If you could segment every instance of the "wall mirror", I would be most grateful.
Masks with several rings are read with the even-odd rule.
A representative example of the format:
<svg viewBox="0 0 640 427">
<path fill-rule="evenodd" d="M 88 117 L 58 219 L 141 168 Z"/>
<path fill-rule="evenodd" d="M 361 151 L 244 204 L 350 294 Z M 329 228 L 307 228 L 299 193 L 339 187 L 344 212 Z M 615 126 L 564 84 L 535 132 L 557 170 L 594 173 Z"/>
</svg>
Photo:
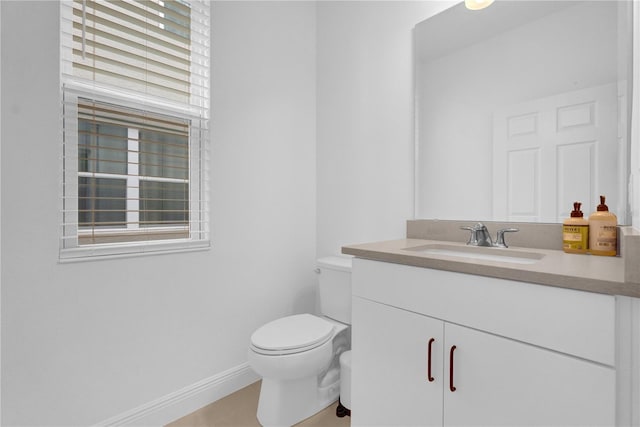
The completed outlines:
<svg viewBox="0 0 640 427">
<path fill-rule="evenodd" d="M 595 209 L 601 194 L 606 196 L 608 208 L 617 215 L 621 224 L 630 223 L 627 205 L 630 82 L 632 18 L 631 1 L 521 1 L 497 0 L 488 8 L 478 11 L 467 10 L 462 2 L 418 24 L 414 30 L 415 48 L 416 152 L 416 218 L 495 221 L 560 222 L 568 216 L 574 201 L 580 201 L 586 218 Z"/>
</svg>

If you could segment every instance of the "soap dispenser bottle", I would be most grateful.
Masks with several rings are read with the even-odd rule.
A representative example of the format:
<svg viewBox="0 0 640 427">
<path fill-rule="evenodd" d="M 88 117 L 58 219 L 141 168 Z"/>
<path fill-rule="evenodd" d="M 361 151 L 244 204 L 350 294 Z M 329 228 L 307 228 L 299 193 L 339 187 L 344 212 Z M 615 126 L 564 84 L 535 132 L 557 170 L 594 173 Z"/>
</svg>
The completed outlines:
<svg viewBox="0 0 640 427">
<path fill-rule="evenodd" d="M 617 255 L 617 218 L 613 213 L 609 212 L 604 196 L 600 196 L 600 203 L 597 208 L 597 211 L 593 213 L 589 216 L 589 252 L 594 255 L 613 256 Z"/>
<path fill-rule="evenodd" d="M 588 237 L 589 231 L 589 223 L 583 216 L 583 212 L 580 210 L 581 204 L 580 202 L 574 202 L 573 206 L 574 208 L 569 217 L 563 223 L 563 250 L 567 253 L 587 253 L 588 245 L 589 241 Z"/>
</svg>

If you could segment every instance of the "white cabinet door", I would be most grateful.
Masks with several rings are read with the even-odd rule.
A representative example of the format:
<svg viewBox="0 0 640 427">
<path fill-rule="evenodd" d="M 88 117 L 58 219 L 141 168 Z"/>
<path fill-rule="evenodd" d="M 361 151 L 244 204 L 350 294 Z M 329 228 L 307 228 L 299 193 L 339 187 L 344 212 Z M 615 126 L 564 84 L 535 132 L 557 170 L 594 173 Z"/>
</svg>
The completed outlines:
<svg viewBox="0 0 640 427">
<path fill-rule="evenodd" d="M 443 370 L 443 322 L 427 317 L 360 298 L 353 297 L 352 316 L 352 426 L 442 426 Z M 434 381 L 429 381 L 429 363 L 431 363 L 431 376 Z M 429 345 L 431 341 L 431 356 L 429 359 Z"/>
<path fill-rule="evenodd" d="M 546 426 L 592 425 L 597 426 L 615 426 L 615 372 L 612 368 L 519 342 L 447 323 L 445 327 L 445 374 L 450 375 L 450 348 L 455 345 L 453 356 L 453 383 L 456 392 L 449 391 L 449 377 L 445 388 L 444 407 L 444 426 L 498 425 L 509 426 L 527 425 Z"/>
</svg>

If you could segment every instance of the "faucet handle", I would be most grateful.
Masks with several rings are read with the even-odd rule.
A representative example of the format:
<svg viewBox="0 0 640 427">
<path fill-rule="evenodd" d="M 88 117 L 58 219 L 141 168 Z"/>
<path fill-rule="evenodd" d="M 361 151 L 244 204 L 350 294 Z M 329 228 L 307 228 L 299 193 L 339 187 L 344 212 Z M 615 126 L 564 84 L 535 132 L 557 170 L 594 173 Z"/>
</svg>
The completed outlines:
<svg viewBox="0 0 640 427">
<path fill-rule="evenodd" d="M 503 248 L 507 248 L 508 247 L 505 241 L 504 237 L 504 233 L 509 232 L 517 232 L 520 230 L 517 228 L 504 228 L 506 229 L 501 229 L 497 231 L 496 242 L 494 246 Z"/>
<path fill-rule="evenodd" d="M 486 230 L 486 226 L 483 223 L 479 222 L 472 226 L 461 226 L 460 229 L 467 230 L 474 232 L 480 231 L 482 230 Z"/>
<path fill-rule="evenodd" d="M 466 226 L 459 227 L 464 230 L 468 230 L 471 232 L 467 245 L 480 246 L 493 246 L 489 233 L 486 227 L 483 223 L 479 222 L 472 227 Z"/>
<path fill-rule="evenodd" d="M 475 228 L 467 226 L 462 226 L 461 225 L 460 230 L 466 230 L 471 232 L 469 235 L 469 240 L 466 245 L 473 245 L 475 241 L 477 244 L 478 238 Z"/>
<path fill-rule="evenodd" d="M 477 233 L 478 231 L 477 225 L 473 226 L 461 226 L 460 229 L 470 231 L 469 239 L 467 243 L 467 245 L 477 245 L 478 241 Z"/>
</svg>

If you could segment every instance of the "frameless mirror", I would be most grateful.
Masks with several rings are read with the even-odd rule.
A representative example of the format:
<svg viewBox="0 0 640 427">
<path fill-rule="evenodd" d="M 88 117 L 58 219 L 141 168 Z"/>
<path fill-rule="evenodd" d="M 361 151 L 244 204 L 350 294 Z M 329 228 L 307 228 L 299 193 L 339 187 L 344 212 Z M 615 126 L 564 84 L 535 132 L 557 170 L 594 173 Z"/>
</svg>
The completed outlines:
<svg viewBox="0 0 640 427">
<path fill-rule="evenodd" d="M 631 1 L 520 1 L 496 0 L 488 9 L 469 11 L 461 3 L 418 24 L 415 28 L 416 164 L 416 218 L 542 222 L 560 222 L 568 216 L 574 201 L 580 201 L 586 218 L 597 207 L 600 195 L 605 195 L 609 209 L 617 215 L 621 224 L 629 223 L 627 203 L 629 124 L 631 36 Z"/>
</svg>

